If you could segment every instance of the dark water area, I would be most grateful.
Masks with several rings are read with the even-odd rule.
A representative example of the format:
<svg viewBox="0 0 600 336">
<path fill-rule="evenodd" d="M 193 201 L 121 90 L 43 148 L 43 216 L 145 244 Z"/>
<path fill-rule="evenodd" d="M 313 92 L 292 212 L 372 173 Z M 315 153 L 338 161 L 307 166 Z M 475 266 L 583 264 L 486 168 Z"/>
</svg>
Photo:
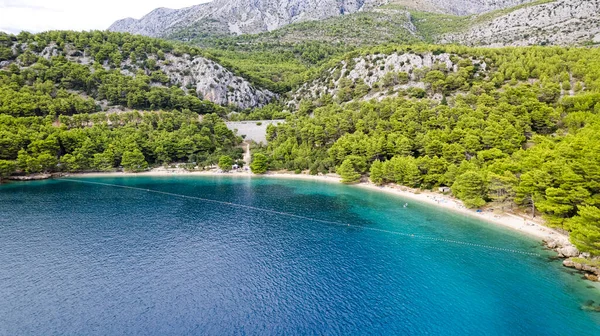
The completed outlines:
<svg viewBox="0 0 600 336">
<path fill-rule="evenodd" d="M 600 314 L 580 309 L 588 300 L 600 301 L 600 290 L 549 258 L 554 254 L 544 250 L 536 240 L 493 225 L 387 194 L 337 184 L 262 178 L 200 177 L 137 177 L 129 178 L 82 178 L 77 181 L 57 180 L 0 185 L 0 335 L 416 335 L 600 335 Z M 485 246 L 505 248 L 516 252 L 499 251 Z M 459 244 L 453 242 L 474 243 L 482 246 Z M 108 184 L 140 188 L 119 188 Z"/>
</svg>

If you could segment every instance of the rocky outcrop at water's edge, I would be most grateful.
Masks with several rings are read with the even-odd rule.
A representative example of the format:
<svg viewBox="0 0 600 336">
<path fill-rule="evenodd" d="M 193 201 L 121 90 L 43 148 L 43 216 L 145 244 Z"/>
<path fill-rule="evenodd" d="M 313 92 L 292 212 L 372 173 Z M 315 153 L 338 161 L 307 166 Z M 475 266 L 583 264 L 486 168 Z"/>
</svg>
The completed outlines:
<svg viewBox="0 0 600 336">
<path fill-rule="evenodd" d="M 52 178 L 52 174 L 31 174 L 33 175 L 14 176 L 10 176 L 7 180 L 20 181 L 28 181 L 43 180 Z"/>
<path fill-rule="evenodd" d="M 544 240 L 545 246 L 557 252 L 559 258 L 565 259 L 563 262 L 563 266 L 575 269 L 583 273 L 586 279 L 596 282 L 600 280 L 600 267 L 593 265 L 600 265 L 600 260 L 591 257 L 590 253 L 582 253 L 573 245 L 569 242 L 563 242 L 555 240 Z"/>
<path fill-rule="evenodd" d="M 544 240 L 544 246 L 557 252 L 557 257 L 563 259 L 563 266 L 566 267 L 575 269 L 578 271 L 582 272 L 586 279 L 597 282 L 600 281 L 600 259 L 594 258 L 588 253 L 582 253 L 572 244 L 568 241 L 564 241 L 558 240 Z"/>
<path fill-rule="evenodd" d="M 586 263 L 589 259 L 575 258 L 570 258 L 563 261 L 563 265 L 569 268 L 573 268 L 584 273 L 585 278 L 591 281 L 596 281 L 596 282 L 600 280 L 600 267 L 590 265 Z M 600 263 L 597 259 L 596 262 Z"/>
</svg>

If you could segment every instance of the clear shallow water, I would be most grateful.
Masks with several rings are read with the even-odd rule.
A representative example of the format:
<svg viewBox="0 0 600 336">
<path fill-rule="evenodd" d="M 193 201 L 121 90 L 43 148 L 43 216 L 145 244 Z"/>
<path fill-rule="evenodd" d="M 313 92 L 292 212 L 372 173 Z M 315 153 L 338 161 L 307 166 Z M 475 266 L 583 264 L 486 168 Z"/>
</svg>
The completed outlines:
<svg viewBox="0 0 600 336">
<path fill-rule="evenodd" d="M 156 335 L 193 334 L 211 335 L 306 334 L 379 335 L 383 334 L 488 335 L 600 335 L 600 314 L 581 311 L 581 304 L 590 299 L 600 302 L 600 291 L 546 257 L 551 256 L 534 241 L 507 230 L 409 201 L 409 209 L 401 208 L 405 201 L 394 196 L 341 185 L 289 180 L 211 177 L 143 178 L 86 178 L 79 181 L 111 183 L 251 206 L 352 225 L 345 226 L 156 193 L 60 180 L 0 185 L 0 335 L 104 335 L 111 334 Z M 524 255 L 398 235 L 386 231 L 475 243 L 535 253 L 542 256 Z"/>
</svg>

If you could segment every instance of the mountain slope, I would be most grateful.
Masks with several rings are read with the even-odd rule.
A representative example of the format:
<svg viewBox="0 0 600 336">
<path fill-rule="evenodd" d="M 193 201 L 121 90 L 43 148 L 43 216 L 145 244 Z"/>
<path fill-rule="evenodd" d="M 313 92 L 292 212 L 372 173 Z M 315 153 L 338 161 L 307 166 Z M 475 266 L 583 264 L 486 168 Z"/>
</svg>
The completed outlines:
<svg viewBox="0 0 600 336">
<path fill-rule="evenodd" d="M 500 9 L 513 7 L 522 4 L 531 2 L 536 0 L 450 0 L 446 1 L 434 0 L 390 0 L 386 2 L 389 4 L 405 6 L 407 8 L 423 11 L 459 15 L 468 15 L 484 13 Z"/>
<path fill-rule="evenodd" d="M 320 21 L 314 21 L 290 25 L 271 32 L 255 35 L 243 35 L 243 43 L 297 43 L 307 41 L 340 42 L 354 46 L 374 45 L 384 43 L 411 43 L 422 41 L 441 44 L 454 43 L 477 46 L 571 45 L 587 45 L 600 43 L 600 0 L 538 0 L 479 14 L 463 16 L 440 13 L 444 10 L 412 4 L 405 7 L 405 1 L 395 1 L 390 4 L 369 10 Z M 201 44 L 207 40 L 206 36 L 198 36 L 188 31 L 182 31 L 180 35 L 172 35 L 167 38 L 186 40 Z M 426 12 L 414 8 L 431 10 Z"/>
<path fill-rule="evenodd" d="M 130 18 L 115 22 L 108 30 L 113 31 L 127 32 L 156 37 L 163 36 L 178 30 L 194 25 L 201 29 L 207 26 L 217 26 L 217 33 L 226 34 L 257 33 L 276 29 L 291 23 L 323 19 L 355 12 L 384 2 L 380 0 L 216 0 L 209 3 L 176 10 L 162 8 L 156 9 L 139 20 L 135 20 Z"/>
<path fill-rule="evenodd" d="M 541 44 L 564 45 L 595 43 L 600 43 L 600 0 L 560 0 L 556 1 L 538 1 L 539 4 L 517 8 L 500 15 L 488 16 L 476 16 L 471 18 L 469 28 L 464 31 L 449 34 L 441 38 L 440 42 L 445 43 L 451 42 L 472 45 L 537 45 Z"/>
<path fill-rule="evenodd" d="M 139 20 L 129 18 L 115 22 L 109 29 L 111 31 L 126 32 L 156 37 L 163 37 L 185 30 L 191 30 L 198 34 L 219 35 L 242 34 L 252 34 L 274 30 L 293 23 L 325 19 L 354 13 L 362 11 L 369 11 L 384 5 L 401 5 L 409 8 L 460 15 L 476 14 L 526 3 L 532 0 L 420 0 L 416 1 L 400 0 L 216 0 L 209 3 L 176 10 L 163 8 L 156 9 Z"/>
<path fill-rule="evenodd" d="M 489 74 L 489 67 L 484 61 L 474 57 L 461 57 L 448 52 L 440 53 L 429 51 L 416 52 L 400 50 L 387 55 L 379 53 L 363 55 L 346 59 L 333 67 L 324 71 L 320 77 L 303 85 L 292 94 L 293 104 L 298 104 L 302 99 L 313 101 L 321 99 L 324 95 L 328 95 L 339 101 L 344 102 L 356 99 L 369 100 L 400 96 L 417 97 L 422 98 L 427 97 L 439 100 L 443 98 L 441 87 L 449 88 L 444 94 L 454 93 L 468 80 L 487 78 Z M 447 83 L 436 83 L 439 79 L 427 74 L 432 71 L 442 72 L 447 75 Z M 437 90 L 426 90 L 432 86 L 436 86 Z"/>
<path fill-rule="evenodd" d="M 217 0 L 209 3 L 177 10 L 161 8 L 153 11 L 139 20 L 127 19 L 116 22 L 108 29 L 207 45 L 206 40 L 235 38 L 231 35 L 259 36 L 225 42 L 229 45 L 239 43 L 289 43 L 294 44 L 307 41 L 342 42 L 347 45 L 358 46 L 392 42 L 413 42 L 421 40 L 428 42 L 499 46 L 508 45 L 579 45 L 600 43 L 600 0 L 368 0 Z"/>
<path fill-rule="evenodd" d="M 265 43 L 274 44 L 299 44 L 303 42 L 326 42 L 334 45 L 342 44 L 354 46 L 365 45 L 372 45 L 391 42 L 400 43 L 418 42 L 420 38 L 412 22 L 410 13 L 404 10 L 392 9 L 378 9 L 371 11 L 363 11 L 347 15 L 316 21 L 310 21 L 292 24 L 273 31 L 256 34 L 249 34 L 238 36 L 220 37 L 220 41 L 225 41 L 242 45 Z M 180 40 L 210 46 L 212 41 L 218 37 L 208 38 L 191 30 L 184 30 L 168 36 L 167 39 Z"/>
<path fill-rule="evenodd" d="M 48 80 L 59 89 L 93 99 L 101 110 L 132 108 L 140 109 L 185 108 L 201 113 L 203 102 L 207 101 L 224 106 L 235 106 L 243 109 L 264 106 L 276 95 L 266 90 L 260 89 L 213 61 L 201 56 L 198 49 L 187 47 L 177 47 L 167 42 L 127 34 L 95 32 L 89 33 L 61 32 L 50 32 L 36 35 L 0 35 L 0 69 L 10 74 L 27 73 L 36 86 L 35 80 Z"/>
</svg>

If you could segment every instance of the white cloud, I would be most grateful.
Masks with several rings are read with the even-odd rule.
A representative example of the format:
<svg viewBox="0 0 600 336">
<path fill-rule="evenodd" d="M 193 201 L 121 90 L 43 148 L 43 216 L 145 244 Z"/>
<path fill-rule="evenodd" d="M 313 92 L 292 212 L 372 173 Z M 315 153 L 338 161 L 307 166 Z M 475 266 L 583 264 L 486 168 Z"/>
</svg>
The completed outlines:
<svg viewBox="0 0 600 336">
<path fill-rule="evenodd" d="M 209 0 L 146 0 L 142 1 L 110 0 L 89 1 L 79 0 L 0 0 L 0 30 L 12 33 L 23 31 L 37 32 L 51 30 L 105 30 L 116 20 L 128 17 L 139 18 L 158 7 L 181 8 L 207 2 Z"/>
</svg>

